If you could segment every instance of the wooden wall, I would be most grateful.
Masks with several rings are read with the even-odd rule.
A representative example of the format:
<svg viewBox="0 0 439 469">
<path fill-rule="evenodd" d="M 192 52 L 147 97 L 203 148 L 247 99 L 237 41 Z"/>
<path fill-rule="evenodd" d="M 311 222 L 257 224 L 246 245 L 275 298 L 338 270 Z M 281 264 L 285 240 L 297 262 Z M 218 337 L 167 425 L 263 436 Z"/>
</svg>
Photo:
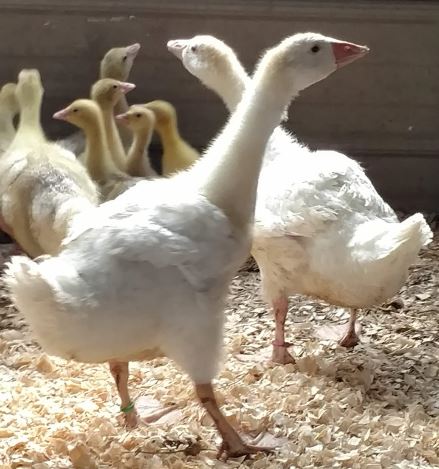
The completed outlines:
<svg viewBox="0 0 439 469">
<path fill-rule="evenodd" d="M 38 67 L 45 83 L 44 124 L 51 136 L 59 136 L 71 132 L 69 125 L 51 120 L 50 115 L 76 97 L 85 97 L 97 72 L 98 61 L 108 48 L 138 42 L 143 44 L 130 80 L 139 86 L 129 96 L 133 102 L 161 98 L 171 100 L 178 108 L 183 136 L 201 149 L 225 122 L 226 112 L 218 98 L 199 84 L 165 48 L 166 40 L 202 34 L 213 34 L 231 44 L 248 68 L 252 69 L 260 51 L 294 32 L 312 30 L 371 46 L 370 56 L 345 68 L 303 93 L 291 108 L 288 126 L 305 142 L 316 148 L 334 148 L 344 151 L 362 161 L 382 194 L 398 209 L 439 211 L 439 5 L 433 1 L 386 1 L 206 0 L 167 1 L 151 0 L 0 0 L 0 82 L 14 80 L 21 67 Z"/>
</svg>

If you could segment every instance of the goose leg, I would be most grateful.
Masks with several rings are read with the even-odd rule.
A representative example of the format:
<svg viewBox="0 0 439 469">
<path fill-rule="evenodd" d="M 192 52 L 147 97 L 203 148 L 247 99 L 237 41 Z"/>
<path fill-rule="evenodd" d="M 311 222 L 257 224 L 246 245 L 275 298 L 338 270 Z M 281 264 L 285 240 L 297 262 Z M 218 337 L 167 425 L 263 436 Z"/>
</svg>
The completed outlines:
<svg viewBox="0 0 439 469">
<path fill-rule="evenodd" d="M 275 320 L 275 339 L 272 343 L 273 347 L 272 354 L 272 361 L 280 364 L 295 363 L 295 361 L 287 349 L 291 344 L 285 341 L 285 323 L 288 310 L 288 298 L 285 296 L 281 296 L 273 302 L 273 309 Z"/>
<path fill-rule="evenodd" d="M 140 419 L 132 400 L 129 395 L 128 387 L 129 367 L 128 362 L 110 361 L 109 364 L 111 373 L 115 381 L 116 385 L 121 401 L 121 412 L 123 412 L 126 426 L 130 428 L 135 428 L 140 420 L 143 423 L 152 423 L 158 420 L 165 415 L 169 413 L 177 407 L 176 405 L 172 405 L 152 411 L 145 415 L 140 414 Z M 139 402 L 143 399 L 139 398 Z"/>
<path fill-rule="evenodd" d="M 222 443 L 217 456 L 219 460 L 224 456 L 225 460 L 229 457 L 237 457 L 256 453 L 261 451 L 266 452 L 271 452 L 270 448 L 254 446 L 244 443 L 238 434 L 228 422 L 220 410 L 217 403 L 211 382 L 206 384 L 196 384 L 195 387 L 196 393 L 201 403 L 205 409 L 210 415 L 223 439 Z"/>
<path fill-rule="evenodd" d="M 339 344 L 344 347 L 351 348 L 359 343 L 359 338 L 356 329 L 357 309 L 350 309 L 350 317 L 348 322 L 346 331 L 342 338 L 340 339 Z"/>
<path fill-rule="evenodd" d="M 110 371 L 115 381 L 116 385 L 121 401 L 121 410 L 124 414 L 124 417 L 127 427 L 133 428 L 137 426 L 137 413 L 128 391 L 128 381 L 129 373 L 128 362 L 110 361 L 109 363 Z"/>
</svg>

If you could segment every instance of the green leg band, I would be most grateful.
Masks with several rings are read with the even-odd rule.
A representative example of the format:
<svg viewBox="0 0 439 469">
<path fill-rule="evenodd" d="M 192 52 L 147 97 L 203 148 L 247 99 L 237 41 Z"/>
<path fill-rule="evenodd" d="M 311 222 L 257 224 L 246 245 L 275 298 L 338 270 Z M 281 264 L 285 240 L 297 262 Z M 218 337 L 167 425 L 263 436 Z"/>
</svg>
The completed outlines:
<svg viewBox="0 0 439 469">
<path fill-rule="evenodd" d="M 132 402 L 130 402 L 127 406 L 123 407 L 120 408 L 121 412 L 126 413 L 128 413 L 134 409 L 134 403 Z"/>
</svg>

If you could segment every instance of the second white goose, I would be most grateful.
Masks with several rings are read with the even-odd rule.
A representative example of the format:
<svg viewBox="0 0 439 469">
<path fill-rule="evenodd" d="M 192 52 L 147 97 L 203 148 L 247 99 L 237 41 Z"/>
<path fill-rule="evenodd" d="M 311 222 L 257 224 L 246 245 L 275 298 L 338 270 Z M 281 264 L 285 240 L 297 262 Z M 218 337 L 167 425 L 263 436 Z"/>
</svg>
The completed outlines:
<svg viewBox="0 0 439 469">
<path fill-rule="evenodd" d="M 355 328 L 357 309 L 379 304 L 396 294 L 407 278 L 409 266 L 414 262 L 420 249 L 431 241 L 432 233 L 421 214 L 416 214 L 399 224 L 395 213 L 379 195 L 359 164 L 341 153 L 333 151 L 311 151 L 280 126 L 274 130 L 267 146 L 259 182 L 252 253 L 260 267 L 264 297 L 273 308 L 276 325 L 272 356 L 273 361 L 284 364 L 295 361 L 287 349 L 291 344 L 285 341 L 285 322 L 288 310 L 288 296 L 298 293 L 317 297 L 331 304 L 350 308 L 350 319 L 341 337 L 340 344 L 347 347 L 353 346 L 359 341 Z M 219 95 L 231 112 L 235 109 L 249 83 L 250 79 L 232 49 L 223 42 L 211 36 L 196 36 L 190 40 L 170 40 L 168 47 L 182 62 L 186 69 Z"/>
</svg>

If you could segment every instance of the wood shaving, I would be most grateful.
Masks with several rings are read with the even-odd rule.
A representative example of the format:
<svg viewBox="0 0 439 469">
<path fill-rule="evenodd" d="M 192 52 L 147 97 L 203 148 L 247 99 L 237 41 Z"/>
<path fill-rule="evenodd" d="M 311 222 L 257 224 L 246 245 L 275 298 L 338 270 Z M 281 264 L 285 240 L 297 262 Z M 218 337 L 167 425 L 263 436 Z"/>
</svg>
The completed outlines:
<svg viewBox="0 0 439 469">
<path fill-rule="evenodd" d="M 278 447 L 273 455 L 259 454 L 250 459 L 241 458 L 222 462 L 215 459 L 220 438 L 211 420 L 196 401 L 190 380 L 167 359 L 131 364 L 130 388 L 133 396 L 150 399 L 150 406 L 176 406 L 176 410 L 156 422 L 130 431 L 121 426 L 118 395 L 106 365 L 84 365 L 47 356 L 30 337 L 26 325 L 4 298 L 0 298 L 0 469 L 25 468 L 43 469 L 84 468 L 223 468 L 244 467 L 261 468 L 314 467 L 368 469 L 393 468 L 439 468 L 439 312 L 439 235 L 435 239 L 411 271 L 410 278 L 399 296 L 381 307 L 363 311 L 360 318 L 363 327 L 361 343 L 353 350 L 346 350 L 327 340 L 319 339 L 315 333 L 317 327 L 327 324 L 341 324 L 347 321 L 348 312 L 314 300 L 298 297 L 292 299 L 286 330 L 297 364 L 277 367 L 268 360 L 275 322 L 259 296 L 259 273 L 252 263 L 233 280 L 227 313 L 224 366 L 215 383 L 220 405 L 233 424 L 240 427 L 247 440 Z"/>
</svg>

